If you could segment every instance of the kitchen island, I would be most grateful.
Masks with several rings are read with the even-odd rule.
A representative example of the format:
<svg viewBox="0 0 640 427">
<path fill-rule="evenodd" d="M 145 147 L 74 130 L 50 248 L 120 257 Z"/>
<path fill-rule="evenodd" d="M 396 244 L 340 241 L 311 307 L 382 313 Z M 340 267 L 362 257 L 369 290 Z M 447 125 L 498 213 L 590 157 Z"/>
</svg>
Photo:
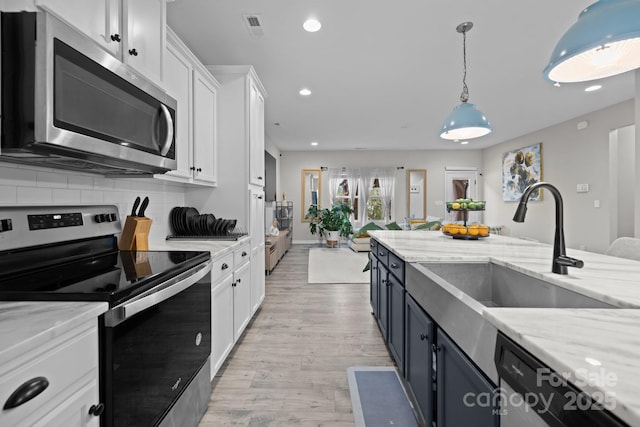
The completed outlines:
<svg viewBox="0 0 640 427">
<path fill-rule="evenodd" d="M 640 425 L 640 370 L 637 365 L 640 352 L 640 309 L 640 262 L 581 251 L 568 249 L 567 255 L 584 261 L 584 269 L 569 269 L 569 275 L 551 274 L 552 247 L 545 244 L 502 236 L 493 236 L 475 241 L 455 240 L 437 232 L 419 231 L 371 231 L 370 235 L 406 263 L 423 262 L 492 262 L 607 303 L 620 308 L 606 309 L 527 308 L 499 308 L 487 307 L 481 315 L 500 331 L 556 372 L 579 384 L 581 390 L 597 398 L 603 393 L 612 401 L 611 412 L 630 425 Z"/>
</svg>

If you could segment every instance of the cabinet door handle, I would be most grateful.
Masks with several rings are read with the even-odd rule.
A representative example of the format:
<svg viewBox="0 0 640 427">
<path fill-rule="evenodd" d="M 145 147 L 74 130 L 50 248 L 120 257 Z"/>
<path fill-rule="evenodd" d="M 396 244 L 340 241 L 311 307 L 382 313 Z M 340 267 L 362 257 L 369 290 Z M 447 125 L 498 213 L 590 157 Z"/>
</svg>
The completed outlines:
<svg viewBox="0 0 640 427">
<path fill-rule="evenodd" d="M 263 196 L 259 196 L 256 198 L 261 199 L 263 198 Z"/>
<path fill-rule="evenodd" d="M 380 281 L 381 283 L 385 283 L 388 281 L 385 279 L 381 279 Z"/>
<path fill-rule="evenodd" d="M 437 352 L 441 351 L 441 347 L 436 345 L 437 344 L 432 344 L 432 348 L 433 352 Z"/>
<path fill-rule="evenodd" d="M 420 334 L 420 339 L 423 341 L 429 337 L 425 334 L 420 333 L 422 334 Z"/>
<path fill-rule="evenodd" d="M 378 267 L 374 266 L 370 268 L 373 270 L 376 270 L 377 268 Z"/>
<path fill-rule="evenodd" d="M 198 172 L 202 172 L 202 168 L 197 168 L 196 171 Z"/>
<path fill-rule="evenodd" d="M 241 283 L 241 278 L 238 278 L 236 283 Z"/>
<path fill-rule="evenodd" d="M 232 287 L 236 287 L 236 282 L 234 282 L 236 281 L 232 282 L 231 286 L 232 284 Z"/>
<path fill-rule="evenodd" d="M 11 409 L 19 406 L 34 398 L 44 391 L 49 385 L 49 381 L 44 377 L 35 377 L 25 382 L 14 391 L 7 400 L 3 408 L 3 410 Z"/>
<path fill-rule="evenodd" d="M 390 267 L 394 269 L 400 268 L 399 267 L 399 265 L 395 263 L 391 263 Z"/>
<path fill-rule="evenodd" d="M 195 171 L 195 167 L 193 166 L 189 168 L 191 171 Z"/>
<path fill-rule="evenodd" d="M 385 256 L 386 255 L 385 252 L 381 251 L 379 252 L 379 256 Z"/>
<path fill-rule="evenodd" d="M 110 37 L 112 41 L 117 42 L 121 42 L 121 38 L 119 34 L 115 33 L 117 34 L 112 34 Z"/>
<path fill-rule="evenodd" d="M 247 256 L 248 255 L 246 251 L 243 251 L 241 255 L 243 257 Z"/>
<path fill-rule="evenodd" d="M 229 268 L 229 266 L 225 263 L 224 262 L 221 266 L 221 270 L 225 270 Z"/>
<path fill-rule="evenodd" d="M 262 180 L 264 178 L 262 176 L 258 176 L 257 178 L 258 180 Z"/>
<path fill-rule="evenodd" d="M 89 414 L 95 416 L 101 416 L 104 411 L 104 404 L 102 403 L 100 403 L 96 405 L 92 405 L 89 410 Z"/>
<path fill-rule="evenodd" d="M 135 49 L 131 49 L 128 51 L 131 56 L 138 56 L 138 53 L 136 49 L 134 48 Z"/>
</svg>

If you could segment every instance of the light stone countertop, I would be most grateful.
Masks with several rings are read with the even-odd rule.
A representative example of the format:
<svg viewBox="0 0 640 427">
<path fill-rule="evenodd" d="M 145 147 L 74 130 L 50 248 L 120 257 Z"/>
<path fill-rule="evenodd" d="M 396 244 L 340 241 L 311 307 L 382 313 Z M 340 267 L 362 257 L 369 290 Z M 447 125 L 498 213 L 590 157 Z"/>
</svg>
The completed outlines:
<svg viewBox="0 0 640 427">
<path fill-rule="evenodd" d="M 493 235 L 476 241 L 456 240 L 435 231 L 384 231 L 368 232 L 378 241 L 407 262 L 440 261 L 446 262 L 465 261 L 490 261 L 561 286 L 626 309 L 499 308 L 485 308 L 483 317 L 549 367 L 565 377 L 595 398 L 603 396 L 611 397 L 612 412 L 631 426 L 640 426 L 640 309 L 640 262 L 567 248 L 567 255 L 585 261 L 582 269 L 568 268 L 568 275 L 551 274 L 552 246 L 516 238 Z"/>
<path fill-rule="evenodd" d="M 105 302 L 41 302 L 0 302 L 0 366 L 5 364 L 28 351 L 32 350 L 78 326 L 97 320 L 98 316 L 107 311 L 109 305 Z"/>
<path fill-rule="evenodd" d="M 210 251 L 212 259 L 222 256 L 246 244 L 250 243 L 250 239 L 248 236 L 244 236 L 236 240 L 229 241 L 221 240 L 171 240 L 160 242 L 150 242 L 149 250 L 167 250 L 190 251 Z"/>
</svg>

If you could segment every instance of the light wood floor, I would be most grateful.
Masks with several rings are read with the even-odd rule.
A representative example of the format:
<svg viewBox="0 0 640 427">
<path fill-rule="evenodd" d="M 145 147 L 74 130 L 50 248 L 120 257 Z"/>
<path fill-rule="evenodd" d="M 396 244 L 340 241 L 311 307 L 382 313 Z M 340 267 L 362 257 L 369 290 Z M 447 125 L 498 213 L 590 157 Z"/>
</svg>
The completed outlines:
<svg viewBox="0 0 640 427">
<path fill-rule="evenodd" d="M 266 296 L 261 308 L 214 379 L 212 395 L 208 410 L 199 427 L 230 426 L 267 426 L 340 427 L 355 426 L 347 380 L 347 368 L 351 366 L 394 366 L 372 315 L 369 303 L 368 284 L 307 284 L 308 252 L 311 245 L 293 245 L 274 270 L 266 279 Z"/>
</svg>

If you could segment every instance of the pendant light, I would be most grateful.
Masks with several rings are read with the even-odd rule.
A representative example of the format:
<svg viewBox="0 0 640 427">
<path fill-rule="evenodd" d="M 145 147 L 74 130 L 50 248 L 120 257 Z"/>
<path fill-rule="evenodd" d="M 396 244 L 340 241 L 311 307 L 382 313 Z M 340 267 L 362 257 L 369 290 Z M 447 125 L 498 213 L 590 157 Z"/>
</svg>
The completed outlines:
<svg viewBox="0 0 640 427">
<path fill-rule="evenodd" d="M 543 73 L 546 79 L 556 82 L 583 82 L 607 77 L 626 72 L 640 67 L 640 0 L 598 0 L 580 13 L 577 21 L 561 38 L 552 53 L 549 63 Z"/>
<path fill-rule="evenodd" d="M 445 120 L 441 130 L 440 137 L 449 140 L 466 140 L 483 136 L 489 134 L 492 130 L 490 123 L 484 115 L 476 108 L 474 104 L 468 103 L 469 97 L 468 88 L 466 82 L 466 34 L 473 26 L 473 22 L 466 22 L 459 24 L 456 28 L 457 32 L 463 34 L 463 62 L 464 66 L 463 77 L 463 89 L 460 98 L 461 104 L 455 107 Z"/>
</svg>

